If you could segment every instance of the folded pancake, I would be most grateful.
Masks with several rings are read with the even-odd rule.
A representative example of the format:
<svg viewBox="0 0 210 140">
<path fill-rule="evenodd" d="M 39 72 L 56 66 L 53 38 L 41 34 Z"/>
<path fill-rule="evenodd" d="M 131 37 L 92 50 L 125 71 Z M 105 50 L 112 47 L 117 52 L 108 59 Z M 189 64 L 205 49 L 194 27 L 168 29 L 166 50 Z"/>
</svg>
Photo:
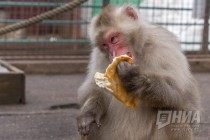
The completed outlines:
<svg viewBox="0 0 210 140">
<path fill-rule="evenodd" d="M 132 93 L 128 93 L 122 83 L 122 82 L 119 77 L 117 71 L 117 66 L 120 61 L 127 61 L 128 63 L 132 63 L 132 58 L 131 58 L 126 55 L 121 55 L 121 56 L 114 58 L 113 62 L 107 67 L 106 72 L 105 74 L 104 74 L 97 72 L 94 77 L 95 79 L 96 84 L 100 87 L 104 88 L 110 91 L 114 96 L 116 98 L 120 101 L 127 106 L 131 108 L 135 108 L 138 104 L 139 103 L 139 99 L 135 97 L 134 97 Z"/>
</svg>

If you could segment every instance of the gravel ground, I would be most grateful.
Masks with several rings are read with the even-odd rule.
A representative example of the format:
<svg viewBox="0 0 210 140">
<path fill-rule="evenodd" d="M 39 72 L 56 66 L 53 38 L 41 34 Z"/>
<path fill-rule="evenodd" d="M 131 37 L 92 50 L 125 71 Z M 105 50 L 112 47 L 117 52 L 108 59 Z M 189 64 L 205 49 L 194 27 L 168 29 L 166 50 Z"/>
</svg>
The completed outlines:
<svg viewBox="0 0 210 140">
<path fill-rule="evenodd" d="M 76 75 L 26 75 L 26 97 L 27 105 L 10 105 L 0 106 L 0 140 L 66 140 L 78 140 L 79 138 L 77 134 L 76 127 L 75 117 L 78 113 L 78 109 L 76 96 L 76 92 L 78 88 L 82 82 L 85 76 L 84 74 L 80 74 Z M 210 110 L 209 106 L 210 102 L 210 73 L 196 73 L 195 76 L 198 81 L 201 93 L 202 103 L 203 109 L 200 128 L 195 134 L 196 136 L 196 140 L 210 140 Z"/>
</svg>

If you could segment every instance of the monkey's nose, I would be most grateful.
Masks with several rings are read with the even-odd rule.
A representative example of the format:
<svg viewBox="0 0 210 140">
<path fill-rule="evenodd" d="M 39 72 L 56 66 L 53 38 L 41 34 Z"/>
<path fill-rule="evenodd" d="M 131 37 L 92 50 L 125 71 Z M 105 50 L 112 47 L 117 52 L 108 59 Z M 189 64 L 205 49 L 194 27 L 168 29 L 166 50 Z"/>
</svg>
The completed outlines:
<svg viewBox="0 0 210 140">
<path fill-rule="evenodd" d="M 126 55 L 132 58 L 132 53 L 131 52 L 127 52 Z"/>
<path fill-rule="evenodd" d="M 111 55 L 114 59 L 116 56 L 116 52 L 114 51 L 112 51 Z"/>
</svg>

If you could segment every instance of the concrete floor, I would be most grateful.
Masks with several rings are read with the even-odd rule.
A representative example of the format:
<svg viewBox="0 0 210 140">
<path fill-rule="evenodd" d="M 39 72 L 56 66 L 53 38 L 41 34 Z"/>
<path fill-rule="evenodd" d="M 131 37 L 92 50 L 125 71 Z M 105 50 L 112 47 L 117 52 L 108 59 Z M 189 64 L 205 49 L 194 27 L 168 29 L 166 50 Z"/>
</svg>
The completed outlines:
<svg viewBox="0 0 210 140">
<path fill-rule="evenodd" d="M 77 105 L 76 92 L 78 88 L 82 82 L 85 76 L 84 74 L 80 74 L 76 75 L 26 75 L 26 97 L 27 105 L 10 105 L 0 106 L 0 140 L 66 140 L 78 140 L 79 138 L 77 134 L 76 127 L 76 123 L 75 118 L 78 112 Z M 210 140 L 210 107 L 209 109 L 210 101 L 210 73 L 196 73 L 195 76 L 198 81 L 200 88 L 201 93 L 203 110 L 202 115 L 201 125 L 199 129 L 195 134 L 196 136 L 196 140 Z"/>
</svg>

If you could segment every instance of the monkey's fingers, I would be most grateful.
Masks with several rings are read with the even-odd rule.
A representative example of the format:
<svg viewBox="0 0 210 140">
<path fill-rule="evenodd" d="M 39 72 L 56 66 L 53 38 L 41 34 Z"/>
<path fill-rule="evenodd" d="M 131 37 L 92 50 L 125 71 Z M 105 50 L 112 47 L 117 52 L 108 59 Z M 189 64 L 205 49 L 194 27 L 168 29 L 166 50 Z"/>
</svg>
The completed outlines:
<svg viewBox="0 0 210 140">
<path fill-rule="evenodd" d="M 90 128 L 90 124 L 86 125 L 88 124 L 84 125 L 81 125 L 78 129 L 79 132 L 81 136 L 84 136 L 89 135 Z"/>
<path fill-rule="evenodd" d="M 125 75 L 132 69 L 132 65 L 130 64 L 126 61 L 122 61 L 118 63 L 120 64 L 117 65 L 117 72 L 120 77 L 124 77 L 124 75 Z"/>
<path fill-rule="evenodd" d="M 77 119 L 78 125 L 78 131 L 80 134 L 81 135 L 88 135 L 90 130 L 90 126 L 92 122 L 93 124 L 94 120 L 94 117 L 92 115 L 88 114 L 86 114 L 86 115 L 78 117 Z"/>
<path fill-rule="evenodd" d="M 84 126 L 83 129 L 83 135 L 89 135 L 90 128 L 90 124 L 88 124 Z"/>
<path fill-rule="evenodd" d="M 101 127 L 100 118 L 99 116 L 95 118 L 95 121 L 99 129 Z"/>
<path fill-rule="evenodd" d="M 87 136 L 88 137 L 89 136 L 85 135 L 82 135 L 81 138 L 83 140 L 88 140 Z"/>
</svg>

